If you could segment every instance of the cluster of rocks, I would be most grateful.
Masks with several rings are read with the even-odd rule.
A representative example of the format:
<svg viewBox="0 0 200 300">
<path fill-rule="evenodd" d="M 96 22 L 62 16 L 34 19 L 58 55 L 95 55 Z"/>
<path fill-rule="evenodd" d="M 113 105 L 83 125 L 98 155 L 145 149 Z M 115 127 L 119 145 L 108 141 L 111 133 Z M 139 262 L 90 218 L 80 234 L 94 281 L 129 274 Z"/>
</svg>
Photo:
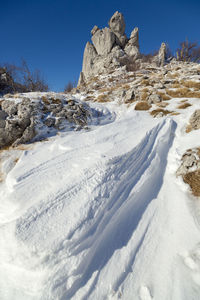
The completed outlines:
<svg viewBox="0 0 200 300">
<path fill-rule="evenodd" d="M 139 32 L 137 26 L 131 33 L 130 38 L 127 38 L 125 31 L 125 23 L 123 15 L 117 11 L 111 18 L 109 22 L 109 28 L 107 27 L 100 29 L 95 25 L 91 32 L 92 36 L 92 43 L 87 42 L 84 52 L 83 61 L 82 71 L 80 75 L 78 86 L 79 86 L 87 82 L 91 77 L 96 75 L 100 73 L 107 73 L 111 70 L 131 64 L 132 61 L 140 60 L 139 37 Z M 159 65 L 163 65 L 165 61 L 166 57 L 166 46 L 163 42 L 158 54 L 155 58 L 155 62 Z"/>
<path fill-rule="evenodd" d="M 190 172 L 193 172 L 197 170 L 200 170 L 200 149 L 198 148 L 194 148 L 196 149 L 188 149 L 184 154 L 182 157 L 181 162 L 182 162 L 180 167 L 178 168 L 177 173 L 176 171 L 177 176 L 182 175 L 182 176 Z"/>
<path fill-rule="evenodd" d="M 176 176 L 182 176 L 184 182 L 188 184 L 189 185 L 194 196 L 200 197 L 200 148 L 193 148 L 195 149 L 190 149 L 186 151 L 182 157 L 182 161 L 181 165 L 178 169 L 176 174 L 178 175 Z"/>
<path fill-rule="evenodd" d="M 32 100 L 21 95 L 21 102 L 9 99 L 2 100 L 0 104 L 0 149 L 12 145 L 14 146 L 20 144 L 44 138 L 51 134 L 64 129 L 71 124 L 70 126 L 79 129 L 87 126 L 90 115 L 90 107 L 75 100 L 66 100 L 56 99 L 51 97 L 43 96 L 39 99 Z"/>
</svg>

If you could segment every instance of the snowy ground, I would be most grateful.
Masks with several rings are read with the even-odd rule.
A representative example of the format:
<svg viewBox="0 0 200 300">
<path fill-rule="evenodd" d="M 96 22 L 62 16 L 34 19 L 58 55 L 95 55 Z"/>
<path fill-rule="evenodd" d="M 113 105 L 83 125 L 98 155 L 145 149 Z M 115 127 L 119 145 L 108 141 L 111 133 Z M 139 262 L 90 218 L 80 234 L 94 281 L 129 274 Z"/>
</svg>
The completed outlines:
<svg viewBox="0 0 200 300">
<path fill-rule="evenodd" d="M 200 300 L 200 207 L 199 200 L 193 198 L 188 188 L 180 178 L 176 178 L 175 173 L 180 163 L 180 158 L 186 149 L 199 146 L 199 130 L 185 134 L 185 128 L 187 120 L 198 105 L 199 100 L 191 99 L 192 106 L 177 116 L 153 119 L 147 112 L 137 112 L 130 108 L 112 103 L 106 104 L 93 104 L 93 107 L 105 113 L 105 118 L 91 126 L 91 131 L 66 132 L 45 141 L 30 145 L 24 150 L 15 150 L 2 154 L 2 169 L 4 173 L 4 179 L 0 186 L 0 300 L 57 300 L 78 299 L 172 300 Z M 171 101 L 167 109 L 172 110 L 177 106 L 181 99 Z"/>
</svg>

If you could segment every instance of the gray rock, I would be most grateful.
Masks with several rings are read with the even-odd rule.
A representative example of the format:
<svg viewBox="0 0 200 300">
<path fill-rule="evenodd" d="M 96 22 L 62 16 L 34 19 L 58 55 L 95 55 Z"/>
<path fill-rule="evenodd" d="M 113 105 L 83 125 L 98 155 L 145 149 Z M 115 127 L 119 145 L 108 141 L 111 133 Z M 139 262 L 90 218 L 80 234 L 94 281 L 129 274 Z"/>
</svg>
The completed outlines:
<svg viewBox="0 0 200 300">
<path fill-rule="evenodd" d="M 47 118 L 44 122 L 45 125 L 49 127 L 53 127 L 55 124 L 55 119 L 53 118 Z"/>
<path fill-rule="evenodd" d="M 161 102 L 162 100 L 161 96 L 157 94 L 153 94 L 151 95 L 150 95 L 148 99 L 148 103 L 150 104 L 154 103 L 153 104 Z"/>
<path fill-rule="evenodd" d="M 84 78 L 87 79 L 91 76 L 93 75 L 95 67 L 94 61 L 98 54 L 97 53 L 97 52 L 92 44 L 88 42 L 86 45 L 84 52 L 83 61 L 82 71 L 84 75 Z"/>
<path fill-rule="evenodd" d="M 165 43 L 162 43 L 158 53 L 157 60 L 158 58 L 158 65 L 162 67 L 163 66 L 164 66 L 166 59 L 166 50 L 167 48 Z"/>
<path fill-rule="evenodd" d="M 137 26 L 132 32 L 129 40 L 126 46 L 125 47 L 125 52 L 130 56 L 135 58 L 135 59 L 139 57 L 140 52 L 139 47 L 139 30 Z"/>
<path fill-rule="evenodd" d="M 124 102 L 127 103 L 131 101 L 135 100 L 135 93 L 134 89 L 130 89 L 128 90 L 127 90 L 124 98 Z"/>
<path fill-rule="evenodd" d="M 34 117 L 31 117 L 30 120 L 30 124 L 24 131 L 21 137 L 16 140 L 13 144 L 13 146 L 20 145 L 18 144 L 23 144 L 31 141 L 36 135 L 35 122 Z"/>
<path fill-rule="evenodd" d="M 0 128 L 4 128 L 6 124 L 6 121 L 5 121 L 8 116 L 8 114 L 4 111 L 0 111 Z"/>
<path fill-rule="evenodd" d="M 109 22 L 109 28 L 116 34 L 118 34 L 123 35 L 125 31 L 125 23 L 123 15 L 117 11 L 116 11 L 112 17 L 111 18 Z"/>
<path fill-rule="evenodd" d="M 78 86 L 77 84 L 78 87 L 85 84 L 85 77 L 83 72 L 81 70 L 78 82 Z"/>
<path fill-rule="evenodd" d="M 192 128 L 194 130 L 200 129 L 200 109 L 198 110 L 196 110 L 192 115 L 189 121 Z"/>
<path fill-rule="evenodd" d="M 99 27 L 95 25 L 91 31 L 92 36 L 93 35 L 99 30 L 101 29 L 97 28 Z"/>
<path fill-rule="evenodd" d="M 10 116 L 17 114 L 18 107 L 17 107 L 18 105 L 13 101 L 8 100 L 4 100 L 1 104 L 2 110 L 4 111 Z"/>
<path fill-rule="evenodd" d="M 116 41 L 115 35 L 108 27 L 105 28 L 101 30 L 97 30 L 93 36 L 92 37 L 92 41 L 96 50 L 96 51 L 98 54 L 99 55 L 106 55 L 111 52 L 111 50 L 114 44 L 115 44 L 115 39 Z"/>
<path fill-rule="evenodd" d="M 109 22 L 109 27 L 114 34 L 115 34 L 116 38 L 116 45 L 117 43 L 120 47 L 124 47 L 127 41 L 127 38 L 125 34 L 125 23 L 123 15 L 117 11 L 114 14 L 111 18 Z"/>
</svg>

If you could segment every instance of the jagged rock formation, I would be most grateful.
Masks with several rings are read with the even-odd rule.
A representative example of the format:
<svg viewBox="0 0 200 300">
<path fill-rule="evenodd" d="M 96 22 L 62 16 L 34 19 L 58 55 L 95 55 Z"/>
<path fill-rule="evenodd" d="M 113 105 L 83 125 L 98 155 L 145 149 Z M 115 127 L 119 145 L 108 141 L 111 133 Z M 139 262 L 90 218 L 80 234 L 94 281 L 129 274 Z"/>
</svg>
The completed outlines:
<svg viewBox="0 0 200 300">
<path fill-rule="evenodd" d="M 123 15 L 117 11 L 111 18 L 108 23 L 110 28 L 106 27 L 100 30 L 96 24 L 91 31 L 92 37 L 92 43 L 87 42 L 84 52 L 82 70 L 80 74 L 78 85 L 79 87 L 83 85 L 88 82 L 91 78 L 100 74 L 107 74 L 110 72 L 112 72 L 118 68 L 123 67 L 128 70 L 134 68 L 134 64 L 137 63 L 137 65 L 143 66 L 145 64 L 140 53 L 139 40 L 139 30 L 136 26 L 131 33 L 130 38 L 127 38 L 125 31 L 125 23 Z M 156 66 L 163 67 L 165 63 L 166 59 L 166 44 L 163 42 L 157 55 L 152 58 L 152 63 Z"/>
<path fill-rule="evenodd" d="M 91 32 L 92 36 L 92 44 L 88 42 L 86 45 L 84 52 L 82 72 L 81 72 L 78 85 L 80 85 L 91 77 L 96 75 L 100 73 L 105 73 L 112 69 L 125 65 L 125 61 L 129 60 L 130 57 L 135 59 L 139 57 L 139 36 L 137 27 L 133 30 L 131 34 L 130 39 L 128 39 L 125 33 L 125 23 L 123 15 L 117 11 L 111 18 L 109 22 L 109 28 L 100 29 L 95 25 Z"/>
</svg>

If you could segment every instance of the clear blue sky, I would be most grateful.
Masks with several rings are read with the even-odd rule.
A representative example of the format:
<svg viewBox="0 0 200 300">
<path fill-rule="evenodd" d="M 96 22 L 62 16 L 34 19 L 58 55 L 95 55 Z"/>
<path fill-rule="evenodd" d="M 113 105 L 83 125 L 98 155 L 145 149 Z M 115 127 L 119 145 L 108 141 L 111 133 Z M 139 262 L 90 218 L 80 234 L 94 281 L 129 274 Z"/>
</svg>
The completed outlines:
<svg viewBox="0 0 200 300">
<path fill-rule="evenodd" d="M 200 0 L 170 0 L 166 1 L 158 0 L 99 0 L 93 1 L 86 0 L 82 1 L 64 0 L 0 0 L 1 13 L 0 20 L 1 35 L 0 58 L 0 63 L 8 62 L 18 64 L 23 57 L 32 69 L 40 69 L 49 85 L 51 90 L 62 91 L 65 85 L 69 81 L 77 81 L 81 70 L 83 53 L 86 42 L 90 40 L 90 32 L 95 24 L 101 28 L 107 26 L 108 21 L 115 11 L 117 10 L 123 13 L 126 23 L 126 32 L 128 36 L 135 26 L 139 27 L 141 53 L 147 53 L 159 48 L 162 41 L 167 42 L 174 51 L 177 47 L 179 42 L 188 37 L 188 40 L 200 42 Z"/>
</svg>

